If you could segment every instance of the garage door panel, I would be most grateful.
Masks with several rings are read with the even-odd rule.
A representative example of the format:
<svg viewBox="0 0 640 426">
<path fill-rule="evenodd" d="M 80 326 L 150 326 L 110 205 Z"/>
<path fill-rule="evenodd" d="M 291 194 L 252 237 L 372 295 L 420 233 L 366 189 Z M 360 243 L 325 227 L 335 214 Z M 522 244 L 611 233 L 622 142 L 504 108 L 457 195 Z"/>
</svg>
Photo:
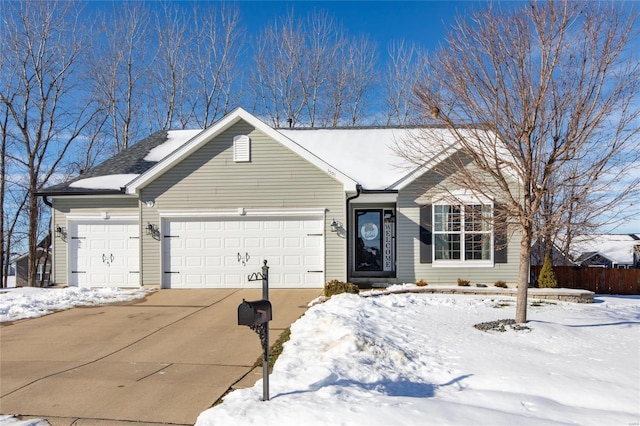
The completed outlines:
<svg viewBox="0 0 640 426">
<path fill-rule="evenodd" d="M 180 273 L 183 278 L 167 277 L 164 283 L 165 287 L 191 287 L 195 286 L 216 287 L 261 287 L 261 281 L 247 282 L 247 276 L 252 273 L 259 272 L 265 257 L 270 267 L 270 287 L 321 287 L 324 274 L 319 272 L 320 279 L 306 279 L 308 269 L 322 271 L 324 254 L 323 235 L 324 220 L 320 218 L 287 218 L 242 217 L 221 219 L 164 219 L 163 230 L 171 230 L 172 234 L 174 229 L 182 229 L 178 239 L 188 243 L 176 244 L 171 243 L 163 245 L 163 263 L 170 266 L 171 271 Z M 203 277 L 201 281 L 188 279 L 191 275 Z M 185 263 L 185 259 L 201 259 L 201 263 L 191 260 Z M 309 230 L 313 231 L 314 236 L 308 236 Z M 192 240 L 198 240 L 202 244 L 195 244 Z M 200 226 L 195 226 L 192 222 L 198 222 Z M 310 259 L 313 264 L 306 264 Z M 178 257 L 183 261 L 175 261 Z"/>
<path fill-rule="evenodd" d="M 219 256 L 206 256 L 205 259 L 205 266 L 208 268 L 218 268 L 222 266 L 222 258 Z"/>
<path fill-rule="evenodd" d="M 205 238 L 205 247 L 208 249 L 218 249 L 223 247 L 222 240 L 221 238 Z"/>
<path fill-rule="evenodd" d="M 287 237 L 283 239 L 283 248 L 287 249 L 296 248 L 301 248 L 302 246 L 302 238 L 300 237 Z"/>
<path fill-rule="evenodd" d="M 285 267 L 296 266 L 300 266 L 302 263 L 300 256 L 291 255 L 289 256 L 284 256 L 284 265 Z"/>
<path fill-rule="evenodd" d="M 227 249 L 241 249 L 242 247 L 242 243 L 240 239 L 238 238 L 224 238 L 223 241 L 223 247 Z"/>
<path fill-rule="evenodd" d="M 139 228 L 136 222 L 131 222 L 95 220 L 70 221 L 69 226 L 71 237 L 69 248 L 70 284 L 85 287 L 106 287 L 139 286 Z"/>
<path fill-rule="evenodd" d="M 262 239 L 259 237 L 248 237 L 244 239 L 244 246 L 245 250 L 256 249 L 262 248 L 263 244 L 262 243 Z"/>
<path fill-rule="evenodd" d="M 277 237 L 265 237 L 264 240 L 264 248 L 267 249 L 276 249 L 280 247 L 281 247 L 282 243 L 281 242 L 281 238 Z"/>
</svg>

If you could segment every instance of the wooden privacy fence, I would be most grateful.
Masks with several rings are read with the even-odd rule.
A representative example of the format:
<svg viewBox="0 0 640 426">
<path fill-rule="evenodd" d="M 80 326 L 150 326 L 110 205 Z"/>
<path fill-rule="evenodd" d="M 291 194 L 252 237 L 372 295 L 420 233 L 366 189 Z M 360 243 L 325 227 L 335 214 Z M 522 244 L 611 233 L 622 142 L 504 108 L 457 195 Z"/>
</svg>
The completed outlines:
<svg viewBox="0 0 640 426">
<path fill-rule="evenodd" d="M 554 266 L 553 268 L 559 287 L 568 288 L 583 289 L 599 294 L 640 295 L 640 269 L 626 269 L 606 268 L 584 267 L 560 266 Z M 531 269 L 532 278 L 531 283 L 536 286 L 541 266 L 532 266 Z"/>
</svg>

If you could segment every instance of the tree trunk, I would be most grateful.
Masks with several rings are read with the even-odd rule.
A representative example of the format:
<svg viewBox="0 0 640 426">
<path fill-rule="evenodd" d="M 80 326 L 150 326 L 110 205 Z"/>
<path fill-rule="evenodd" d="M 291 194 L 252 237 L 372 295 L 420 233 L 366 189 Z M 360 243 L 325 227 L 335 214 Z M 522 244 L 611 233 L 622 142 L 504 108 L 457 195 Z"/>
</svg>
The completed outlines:
<svg viewBox="0 0 640 426">
<path fill-rule="evenodd" d="M 39 213 L 38 198 L 32 192 L 36 190 L 35 185 L 32 185 L 32 191 L 29 197 L 29 204 L 28 213 L 29 217 L 28 248 L 28 278 L 27 285 L 30 287 L 37 287 L 36 278 L 38 257 L 37 248 L 38 241 L 37 241 L 39 225 Z"/>
<path fill-rule="evenodd" d="M 517 291 L 516 312 L 515 323 L 525 323 L 527 320 L 527 305 L 528 289 L 530 269 L 531 241 L 531 229 L 523 230 L 523 233 L 521 243 L 520 254 L 519 275 Z"/>
</svg>

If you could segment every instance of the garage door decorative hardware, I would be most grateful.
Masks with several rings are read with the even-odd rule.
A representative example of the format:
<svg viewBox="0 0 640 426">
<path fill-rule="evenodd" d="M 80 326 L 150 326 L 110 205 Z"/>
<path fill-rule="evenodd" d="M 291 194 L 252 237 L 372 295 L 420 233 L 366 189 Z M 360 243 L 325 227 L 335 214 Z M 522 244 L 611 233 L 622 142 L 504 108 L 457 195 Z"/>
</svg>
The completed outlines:
<svg viewBox="0 0 640 426">
<path fill-rule="evenodd" d="M 263 351 L 263 401 L 269 401 L 269 322 L 272 318 L 272 307 L 268 297 L 268 271 L 267 260 L 263 260 L 262 272 L 251 273 L 248 277 L 248 281 L 262 281 L 263 296 L 263 300 L 249 301 L 243 300 L 238 309 L 238 325 L 245 325 L 258 334 L 260 339 Z"/>
<path fill-rule="evenodd" d="M 250 257 L 248 253 L 245 253 L 245 254 L 244 258 L 239 252 L 237 253 L 238 263 L 242 263 L 243 266 L 246 266 L 250 259 Z"/>
<path fill-rule="evenodd" d="M 104 263 L 110 267 L 114 260 L 114 258 L 113 254 L 109 254 L 111 255 L 108 257 L 103 252 L 102 257 L 103 264 Z"/>
</svg>

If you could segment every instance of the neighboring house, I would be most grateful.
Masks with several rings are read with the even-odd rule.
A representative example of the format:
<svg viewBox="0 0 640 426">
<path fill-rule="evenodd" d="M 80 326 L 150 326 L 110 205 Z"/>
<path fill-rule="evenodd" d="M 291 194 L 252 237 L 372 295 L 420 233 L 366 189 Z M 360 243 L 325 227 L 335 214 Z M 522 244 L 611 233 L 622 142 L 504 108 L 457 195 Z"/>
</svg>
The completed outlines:
<svg viewBox="0 0 640 426">
<path fill-rule="evenodd" d="M 571 246 L 570 255 L 576 263 L 582 266 L 613 268 L 636 268 L 640 267 L 639 256 L 640 258 L 640 234 L 590 234 L 575 237 Z"/>
<path fill-rule="evenodd" d="M 540 266 L 544 264 L 545 247 L 543 238 L 537 238 L 532 246 L 530 264 L 532 266 Z M 570 257 L 565 255 L 561 249 L 554 243 L 551 248 L 551 258 L 553 266 L 578 266 Z"/>
<path fill-rule="evenodd" d="M 437 174 L 433 168 L 457 151 L 455 141 L 443 148 L 442 155 L 419 168 L 405 169 L 391 146 L 402 137 L 415 137 L 420 129 L 361 128 L 353 129 L 274 129 L 239 108 L 204 130 L 157 132 L 68 183 L 47 188 L 39 193 L 52 208 L 54 282 L 76 286 L 158 286 L 172 288 L 260 287 L 260 282 L 247 282 L 247 275 L 260 271 L 263 259 L 268 260 L 270 287 L 321 287 L 332 278 L 364 285 L 412 282 L 423 279 L 430 283 L 455 284 L 460 277 L 475 283 L 517 282 L 520 238 L 518 233 L 495 230 L 478 218 L 491 218 L 493 200 L 481 202 L 464 188 L 453 188 L 448 179 Z M 455 201 L 446 195 L 457 193 Z"/>
<path fill-rule="evenodd" d="M 52 259 L 50 247 L 50 237 L 48 236 L 38 244 L 36 250 L 37 255 L 36 278 L 35 287 L 43 287 L 51 284 Z M 29 265 L 28 252 L 16 258 L 15 263 L 15 287 L 24 287 L 28 286 L 28 275 Z"/>
<path fill-rule="evenodd" d="M 20 257 L 19 253 L 12 252 L 10 253 L 8 265 L 7 270 L 7 278 L 6 283 L 8 288 L 15 287 L 16 273 L 16 260 Z M 0 279 L 0 288 L 4 282 L 4 263 L 0 272 L 1 281 Z"/>
</svg>

